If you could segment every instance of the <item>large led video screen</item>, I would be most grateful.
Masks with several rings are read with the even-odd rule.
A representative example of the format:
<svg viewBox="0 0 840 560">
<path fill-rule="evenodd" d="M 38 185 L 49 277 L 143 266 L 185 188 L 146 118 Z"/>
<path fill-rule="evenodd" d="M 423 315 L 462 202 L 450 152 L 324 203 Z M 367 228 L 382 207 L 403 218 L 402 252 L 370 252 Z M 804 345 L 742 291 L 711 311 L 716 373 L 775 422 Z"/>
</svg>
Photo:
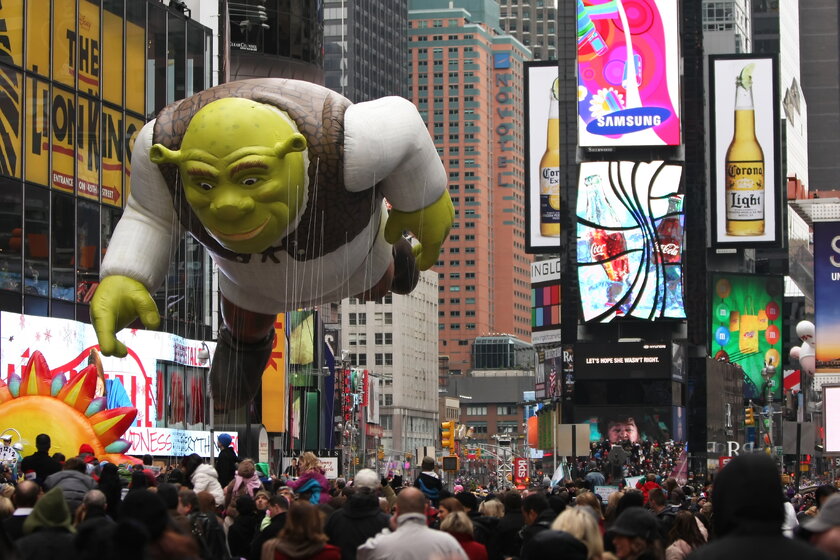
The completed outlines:
<svg viewBox="0 0 840 560">
<path fill-rule="evenodd" d="M 577 0 L 578 115 L 579 145 L 583 147 L 622 146 L 677 146 L 681 143 L 679 79 L 679 28 L 677 0 Z"/>
<path fill-rule="evenodd" d="M 784 290 L 783 277 L 777 276 L 714 273 L 711 279 L 711 295 L 709 299 L 711 306 L 711 341 L 710 354 L 713 359 L 738 365 L 743 369 L 745 399 L 763 400 L 770 394 L 775 399 L 781 398 L 782 372 L 781 362 L 783 322 L 781 313 Z"/>
<path fill-rule="evenodd" d="M 559 89 L 557 61 L 536 61 L 527 63 L 525 67 L 526 185 L 526 251 L 537 253 L 559 253 L 561 221 L 562 166 L 571 162 L 561 162 L 561 125 L 559 117 Z"/>
<path fill-rule="evenodd" d="M 719 246 L 779 246 L 782 239 L 781 230 L 782 190 L 779 179 L 779 110 L 776 59 L 770 56 L 754 57 L 750 55 L 723 55 L 710 57 L 710 121 L 711 203 L 712 243 Z"/>
<path fill-rule="evenodd" d="M 587 162 L 581 164 L 577 206 L 577 256 L 580 297 L 584 321 L 608 322 L 614 319 L 629 317 L 645 320 L 685 318 L 683 283 L 684 196 L 679 193 L 682 167 L 658 162 Z"/>
<path fill-rule="evenodd" d="M 685 440 L 684 414 L 680 414 L 676 419 L 681 425 L 674 427 L 675 415 L 674 406 L 576 406 L 574 413 L 575 423 L 586 423 L 590 425 L 590 441 L 606 441 L 617 443 L 628 440 L 632 443 L 644 441 L 654 441 Z"/>
</svg>

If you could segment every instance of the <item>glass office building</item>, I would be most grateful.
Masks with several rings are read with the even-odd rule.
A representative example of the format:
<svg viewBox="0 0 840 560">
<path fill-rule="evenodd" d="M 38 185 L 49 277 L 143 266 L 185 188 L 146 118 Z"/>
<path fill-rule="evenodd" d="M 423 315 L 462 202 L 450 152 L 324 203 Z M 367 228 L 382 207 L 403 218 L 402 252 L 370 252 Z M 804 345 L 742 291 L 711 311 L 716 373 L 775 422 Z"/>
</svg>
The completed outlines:
<svg viewBox="0 0 840 560">
<path fill-rule="evenodd" d="M 89 321 L 89 301 L 98 282 L 100 264 L 130 189 L 130 153 L 134 137 L 148 120 L 167 104 L 210 86 L 212 46 L 211 31 L 178 10 L 153 1 L 123 0 L 60 0 L 44 1 L 4 0 L 0 6 L 0 118 L 3 122 L 0 155 L 0 311 Z M 182 241 L 164 286 L 155 295 L 167 331 L 193 338 L 208 338 L 211 312 L 210 265 L 202 247 L 186 236 Z"/>
</svg>

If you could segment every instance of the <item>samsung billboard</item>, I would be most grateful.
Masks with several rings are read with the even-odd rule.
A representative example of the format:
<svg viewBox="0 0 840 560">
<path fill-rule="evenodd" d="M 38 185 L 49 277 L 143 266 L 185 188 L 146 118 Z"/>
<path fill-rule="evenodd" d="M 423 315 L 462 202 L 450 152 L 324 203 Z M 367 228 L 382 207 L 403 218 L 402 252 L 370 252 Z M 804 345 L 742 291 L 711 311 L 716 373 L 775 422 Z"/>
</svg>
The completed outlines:
<svg viewBox="0 0 840 560">
<path fill-rule="evenodd" d="M 646 146 L 678 146 L 681 141 L 679 70 L 680 56 L 678 6 L 677 0 L 577 0 L 578 114 L 579 146 L 584 147 Z"/>
</svg>

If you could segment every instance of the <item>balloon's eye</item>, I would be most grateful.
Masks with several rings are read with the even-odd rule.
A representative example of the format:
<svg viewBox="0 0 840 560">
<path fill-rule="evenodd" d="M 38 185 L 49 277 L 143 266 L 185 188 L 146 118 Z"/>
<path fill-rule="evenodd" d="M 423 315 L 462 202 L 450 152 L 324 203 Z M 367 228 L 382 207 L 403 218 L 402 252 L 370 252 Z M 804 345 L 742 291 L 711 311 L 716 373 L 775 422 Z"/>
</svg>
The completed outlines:
<svg viewBox="0 0 840 560">
<path fill-rule="evenodd" d="M 206 191 L 211 191 L 214 187 L 215 186 L 211 184 L 206 182 L 199 182 L 199 187 Z"/>
<path fill-rule="evenodd" d="M 248 177 L 242 181 L 242 185 L 249 186 L 253 185 L 257 183 L 259 179 L 255 177 Z"/>
</svg>

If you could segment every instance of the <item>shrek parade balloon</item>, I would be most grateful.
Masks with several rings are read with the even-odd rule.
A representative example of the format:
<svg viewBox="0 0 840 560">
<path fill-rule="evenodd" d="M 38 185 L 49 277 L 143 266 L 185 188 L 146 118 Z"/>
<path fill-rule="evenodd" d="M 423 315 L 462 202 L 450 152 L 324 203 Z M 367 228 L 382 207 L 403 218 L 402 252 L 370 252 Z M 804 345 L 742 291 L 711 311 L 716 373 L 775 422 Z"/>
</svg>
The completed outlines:
<svg viewBox="0 0 840 560">
<path fill-rule="evenodd" d="M 455 217 L 446 186 L 447 176 L 425 124 L 413 104 L 401 97 L 388 97 L 357 104 L 324 87 L 302 81 L 268 78 L 232 82 L 211 88 L 166 107 L 138 134 L 132 154 L 131 194 L 102 264 L 102 281 L 92 301 L 91 314 L 103 354 L 124 355 L 125 349 L 114 334 L 138 317 L 148 327 L 156 327 L 160 319 L 151 294 L 162 284 L 181 234 L 186 230 L 208 250 L 218 268 L 224 324 L 211 371 L 214 389 L 239 394 L 235 404 L 243 404 L 256 393 L 273 336 L 273 318 L 278 312 L 331 302 L 353 296 L 374 299 L 390 291 L 408 294 L 416 285 L 419 272 L 433 266 Z M 222 368 L 251 376 L 237 385 Z M 233 361 L 221 360 L 228 350 Z"/>
</svg>

